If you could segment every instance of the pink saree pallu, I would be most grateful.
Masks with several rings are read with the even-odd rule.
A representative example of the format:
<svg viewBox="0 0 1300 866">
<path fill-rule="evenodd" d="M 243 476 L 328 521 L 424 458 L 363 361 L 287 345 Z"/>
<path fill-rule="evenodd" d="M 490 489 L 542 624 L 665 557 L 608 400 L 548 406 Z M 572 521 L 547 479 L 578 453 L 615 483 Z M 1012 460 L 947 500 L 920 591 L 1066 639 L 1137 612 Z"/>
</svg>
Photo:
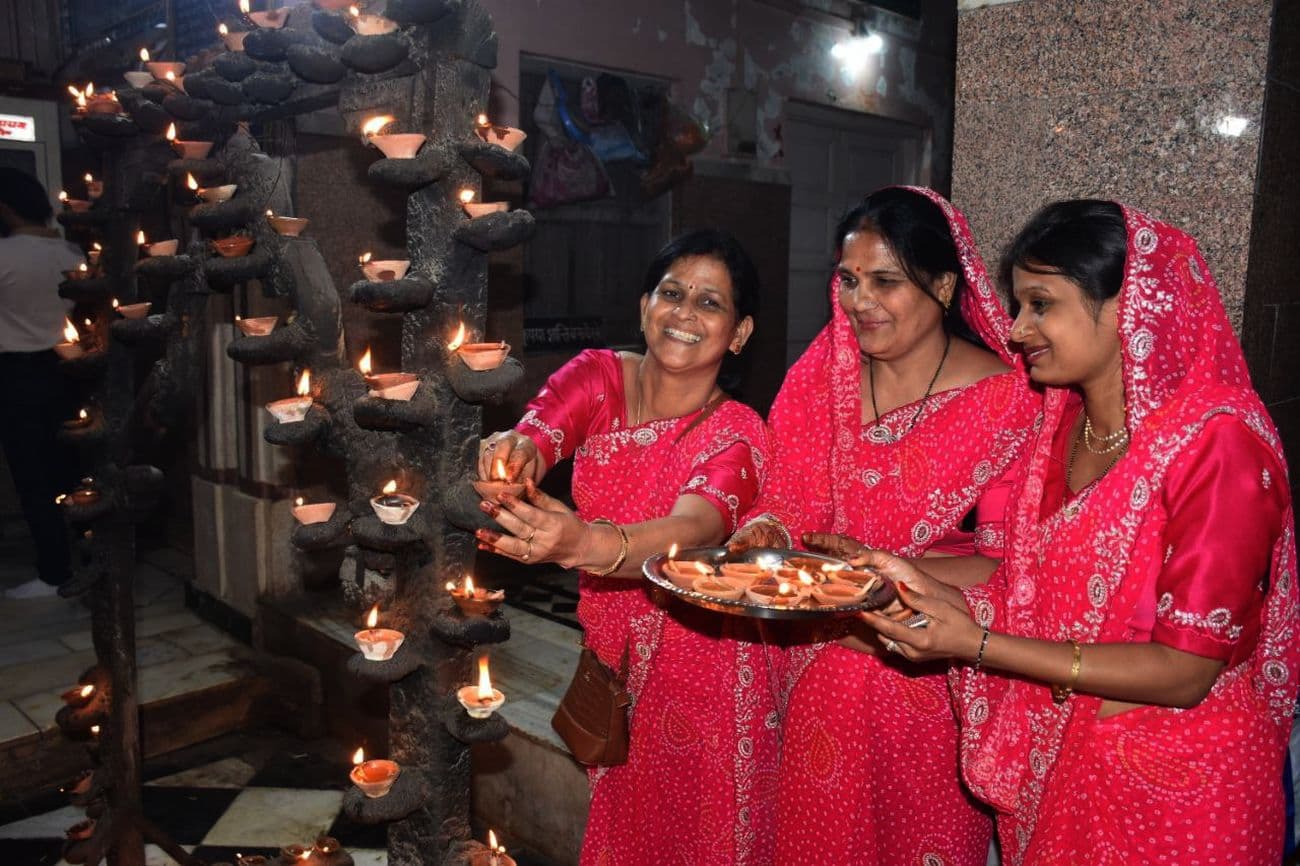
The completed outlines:
<svg viewBox="0 0 1300 866">
<path fill-rule="evenodd" d="M 1076 640 L 1085 644 L 1155 641 L 1225 663 L 1207 698 L 1188 710 L 1146 706 L 1100 718 L 1101 698 L 1080 694 L 1056 705 L 1048 685 L 955 667 L 952 680 L 960 714 L 962 771 L 972 791 L 995 808 L 1004 861 L 1009 866 L 1156 864 L 1262 866 L 1280 863 L 1284 822 L 1281 778 L 1300 665 L 1293 524 L 1281 446 L 1263 405 L 1250 387 L 1246 367 L 1208 270 L 1190 236 L 1128 209 L 1129 245 L 1118 310 L 1130 451 L 1093 486 L 1068 494 L 1061 462 L 1081 400 L 1067 391 L 1049 388 L 1043 424 L 1008 514 L 1007 559 L 989 585 L 965 590 L 974 618 L 995 631 L 1049 640 Z"/>
<path fill-rule="evenodd" d="M 1001 556 L 1001 515 L 1007 493 L 1004 477 L 1029 441 L 1042 402 L 1027 386 L 1022 363 L 1007 349 L 1010 319 L 1000 307 L 963 215 L 935 193 L 917 189 L 945 211 L 965 274 L 962 317 L 1013 370 L 930 396 L 916 424 L 918 403 L 904 405 L 866 426 L 862 423 L 860 355 L 854 329 L 838 303 L 838 285 L 832 285 L 832 320 L 789 373 L 770 416 L 776 462 L 761 508 L 782 518 L 795 536 L 812 529 L 847 534 L 870 546 L 913 557 L 939 547 Z M 992 830 L 990 815 L 961 787 L 957 759 L 957 729 L 944 672 L 848 650 L 806 632 L 787 635 L 795 644 L 779 655 L 786 703 L 777 799 L 777 863 L 786 866 L 845 864 L 864 866 L 984 866 Z M 978 513 L 974 537 L 959 528 L 972 508 Z"/>
<path fill-rule="evenodd" d="M 632 694 L 629 759 L 625 765 L 591 769 L 592 799 L 581 859 L 582 866 L 764 866 L 772 863 L 773 795 L 778 742 L 774 673 L 754 623 L 665 603 L 640 581 L 581 575 L 578 613 L 588 646 L 609 666 L 617 670 L 625 647 L 629 650 L 628 686 Z M 767 437 L 760 418 L 749 408 L 728 400 L 695 427 L 696 414 L 629 427 L 625 417 L 621 360 L 616 353 L 587 351 L 553 376 L 515 429 L 533 438 L 549 463 L 574 454 L 573 497 L 584 520 L 603 517 L 625 525 L 668 515 L 679 496 L 695 493 L 711 502 L 723 516 L 728 534 L 736 528 L 738 515 L 750 509 L 767 470 Z"/>
</svg>

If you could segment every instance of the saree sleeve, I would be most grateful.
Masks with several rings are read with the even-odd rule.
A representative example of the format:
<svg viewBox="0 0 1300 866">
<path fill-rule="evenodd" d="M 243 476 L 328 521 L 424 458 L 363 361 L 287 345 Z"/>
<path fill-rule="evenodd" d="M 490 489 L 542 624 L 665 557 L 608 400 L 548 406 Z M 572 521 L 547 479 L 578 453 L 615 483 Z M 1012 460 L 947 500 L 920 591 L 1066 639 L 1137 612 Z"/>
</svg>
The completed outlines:
<svg viewBox="0 0 1300 866">
<path fill-rule="evenodd" d="M 975 507 L 974 554 L 1000 560 L 1004 558 L 1006 518 L 1013 492 L 1028 455 L 1027 452 L 1011 462 L 1004 474 L 983 492 Z"/>
<path fill-rule="evenodd" d="M 1289 498 L 1286 476 L 1274 455 L 1238 419 L 1226 417 L 1211 419 L 1197 442 L 1171 466 L 1164 494 L 1167 522 L 1163 539 L 1164 561 L 1156 578 L 1153 641 L 1203 657 L 1229 662 L 1248 656 L 1257 640 L 1262 605 L 1267 592 L 1270 558 L 1275 541 L 1281 533 Z"/>
<path fill-rule="evenodd" d="M 548 468 L 569 457 L 605 416 L 621 410 L 622 396 L 621 383 L 615 383 L 613 376 L 621 376 L 618 357 L 614 352 L 585 350 L 552 374 L 530 403 L 513 430 L 533 440 Z"/>
<path fill-rule="evenodd" d="M 741 517 L 751 511 L 758 498 L 763 482 L 762 454 L 765 444 L 742 435 L 715 449 L 701 453 L 693 463 L 690 477 L 679 490 L 679 496 L 688 494 L 705 498 L 723 518 L 727 536 L 736 531 Z"/>
</svg>

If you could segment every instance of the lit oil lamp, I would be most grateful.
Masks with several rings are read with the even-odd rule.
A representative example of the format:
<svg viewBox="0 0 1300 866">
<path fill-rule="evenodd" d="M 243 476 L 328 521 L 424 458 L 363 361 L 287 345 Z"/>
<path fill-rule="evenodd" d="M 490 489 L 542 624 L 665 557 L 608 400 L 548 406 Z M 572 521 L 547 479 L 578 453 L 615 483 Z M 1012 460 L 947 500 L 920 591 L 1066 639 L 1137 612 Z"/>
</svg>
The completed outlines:
<svg viewBox="0 0 1300 866">
<path fill-rule="evenodd" d="M 361 12 L 355 4 L 349 7 L 349 22 L 355 32 L 359 35 L 380 35 L 393 32 L 399 27 L 396 22 L 381 15 Z"/>
<path fill-rule="evenodd" d="M 664 573 L 674 585 L 686 589 L 693 589 L 696 581 L 704 577 L 714 576 L 715 571 L 710 564 L 696 560 L 677 560 L 678 545 L 674 543 L 670 547 L 666 554 L 662 567 Z"/>
<path fill-rule="evenodd" d="M 94 242 L 91 250 L 87 251 L 86 255 L 88 264 L 93 267 L 97 267 L 100 262 L 103 250 L 102 244 L 98 242 Z"/>
<path fill-rule="evenodd" d="M 721 575 L 735 581 L 743 581 L 747 587 L 762 578 L 767 573 L 762 564 L 743 562 L 741 563 L 721 563 L 718 568 Z"/>
<path fill-rule="evenodd" d="M 238 31 L 232 32 L 226 24 L 222 23 L 218 25 L 218 34 L 228 50 L 232 52 L 240 52 L 244 51 L 244 41 L 248 34 L 248 31 Z"/>
<path fill-rule="evenodd" d="M 73 85 L 68 85 L 68 91 L 74 97 L 75 111 L 78 114 L 84 114 L 87 109 L 87 98 L 93 90 L 93 84 L 88 84 L 85 89 L 80 89 Z"/>
<path fill-rule="evenodd" d="M 526 133 L 517 128 L 497 126 L 493 125 L 486 114 L 479 114 L 476 123 L 476 134 L 484 141 L 512 152 L 516 151 L 526 138 Z"/>
<path fill-rule="evenodd" d="M 289 866 L 289 864 L 305 864 L 311 859 L 311 849 L 306 846 L 295 844 L 290 844 L 281 847 L 278 862 L 282 866 Z"/>
<path fill-rule="evenodd" d="M 62 271 L 65 280 L 70 281 L 76 281 L 89 279 L 94 275 L 88 264 L 83 262 L 75 269 Z"/>
<path fill-rule="evenodd" d="M 370 611 L 366 620 L 366 628 L 355 633 L 354 638 L 363 656 L 369 661 L 386 661 L 392 658 L 404 641 L 404 633 L 397 630 L 377 627 L 379 614 L 377 604 Z"/>
<path fill-rule="evenodd" d="M 89 505 L 99 501 L 100 493 L 94 486 L 94 478 L 87 477 L 82 479 L 78 487 L 68 494 L 63 501 L 64 504 L 79 505 Z"/>
<path fill-rule="evenodd" d="M 505 212 L 509 209 L 508 202 L 474 203 L 475 192 L 469 188 L 461 190 L 459 198 L 466 213 L 472 218 L 478 218 L 492 213 Z"/>
<path fill-rule="evenodd" d="M 375 282 L 381 282 L 395 280 L 404 278 L 409 270 L 410 260 L 374 260 L 372 254 L 368 251 L 357 258 L 366 279 Z"/>
<path fill-rule="evenodd" d="M 121 112 L 121 106 L 114 91 L 99 93 L 94 92 L 93 85 L 88 85 L 85 93 L 85 112 L 96 114 L 116 114 Z"/>
<path fill-rule="evenodd" d="M 700 576 L 690 585 L 694 591 L 717 598 L 725 600 L 738 600 L 742 598 L 748 586 L 743 580 L 735 579 L 718 575 Z"/>
<path fill-rule="evenodd" d="M 301 235 L 309 223 L 309 219 L 275 215 L 273 211 L 267 210 L 266 215 L 268 222 L 277 234 L 288 237 L 297 237 Z"/>
<path fill-rule="evenodd" d="M 465 343 L 467 333 L 464 323 L 461 322 L 455 335 L 447 346 L 448 350 L 455 353 L 466 366 L 475 371 L 486 371 L 496 369 L 503 364 L 510 351 L 510 346 L 503 341 L 492 343 Z"/>
<path fill-rule="evenodd" d="M 91 202 L 87 200 L 70 199 L 66 191 L 61 190 L 58 196 L 59 200 L 65 209 L 74 213 L 84 213 L 90 210 Z"/>
<path fill-rule="evenodd" d="M 798 584 L 785 580 L 780 580 L 775 584 L 757 584 L 746 589 L 745 593 L 748 600 L 756 604 L 778 607 L 793 607 L 799 605 L 807 595 L 807 591 Z"/>
<path fill-rule="evenodd" d="M 341 844 L 336 838 L 322 835 L 317 838 L 313 846 L 313 856 L 318 854 L 328 860 L 341 850 Z"/>
<path fill-rule="evenodd" d="M 174 80 L 184 74 L 186 67 L 184 62 L 151 61 L 147 48 L 141 48 L 140 57 L 145 67 L 155 80 L 160 81 Z"/>
<path fill-rule="evenodd" d="M 312 405 L 313 401 L 311 394 L 310 373 L 309 369 L 304 369 L 298 381 L 297 388 L 297 396 L 279 400 L 266 404 L 265 408 L 272 414 L 279 423 L 293 423 L 303 421 Z"/>
<path fill-rule="evenodd" d="M 284 27 L 289 15 L 290 9 L 286 8 L 255 12 L 247 12 L 246 17 L 260 29 L 280 29 Z"/>
<path fill-rule="evenodd" d="M 143 302 L 124 305 L 120 305 L 115 297 L 112 301 L 113 309 L 124 318 L 133 320 L 145 318 L 148 315 L 151 308 L 151 302 Z"/>
<path fill-rule="evenodd" d="M 471 575 L 466 574 L 463 584 L 459 586 L 449 580 L 446 584 L 446 588 L 453 598 L 461 612 L 466 615 L 491 615 L 500 605 L 504 600 L 505 594 L 503 590 L 490 591 L 475 585 Z"/>
<path fill-rule="evenodd" d="M 498 458 L 492 464 L 491 479 L 472 479 L 471 483 L 474 488 L 483 499 L 490 502 L 495 502 L 501 493 L 507 493 L 518 498 L 522 498 L 527 486 L 521 481 L 511 481 L 504 459 Z"/>
<path fill-rule="evenodd" d="M 86 186 L 87 194 L 88 199 L 92 201 L 98 200 L 102 195 L 104 190 L 104 185 L 102 181 L 96 181 L 91 173 L 86 173 L 83 179 Z"/>
<path fill-rule="evenodd" d="M 75 326 L 65 316 L 65 327 L 63 331 L 64 341 L 55 345 L 54 350 L 60 359 L 67 360 L 72 360 L 80 357 L 86 353 L 81 343 L 80 334 Z"/>
<path fill-rule="evenodd" d="M 140 89 L 152 83 L 154 79 L 153 75 L 147 71 L 137 70 L 123 72 L 123 77 L 133 88 Z"/>
<path fill-rule="evenodd" d="M 353 757 L 354 766 L 350 774 L 351 781 L 369 798 L 378 798 L 387 794 L 396 780 L 400 772 L 400 766 L 394 761 L 378 759 L 365 760 L 363 749 L 358 748 Z"/>
<path fill-rule="evenodd" d="M 369 396 L 398 401 L 409 401 L 418 389 L 421 380 L 416 374 L 400 373 L 372 374 L 371 351 L 368 347 L 358 363 L 358 368 L 370 388 Z"/>
<path fill-rule="evenodd" d="M 302 525 L 307 525 L 327 522 L 333 515 L 336 509 L 336 504 L 332 502 L 310 503 L 304 503 L 303 497 L 297 497 L 292 512 L 295 519 Z"/>
<path fill-rule="evenodd" d="M 147 256 L 151 257 L 168 256 L 172 256 L 177 253 L 179 245 L 179 241 L 175 239 L 167 240 L 144 244 L 143 247 Z M 143 231 L 137 237 L 138 241 L 143 238 Z"/>
<path fill-rule="evenodd" d="M 269 335 L 274 329 L 278 321 L 278 317 L 274 316 L 265 317 L 243 318 L 237 315 L 234 320 L 235 324 L 244 335 L 257 337 Z"/>
<path fill-rule="evenodd" d="M 169 125 L 166 134 L 167 140 L 182 159 L 202 160 L 206 159 L 215 143 L 208 141 L 187 141 L 178 139 L 176 126 L 174 122 Z M 197 189 L 197 181 L 191 189 Z"/>
<path fill-rule="evenodd" d="M 493 830 L 489 830 L 487 843 L 488 851 L 488 855 L 486 861 L 482 866 L 516 866 L 516 861 L 507 855 L 505 847 L 499 844 L 496 836 Z"/>
<path fill-rule="evenodd" d="M 64 703 L 68 706 L 76 708 L 84 707 L 89 704 L 94 695 L 96 688 L 93 684 L 84 684 L 68 690 L 62 693 L 61 697 Z"/>
<path fill-rule="evenodd" d="M 66 429 L 82 429 L 91 425 L 91 419 L 87 409 L 80 409 L 76 418 L 69 419 L 62 421 L 62 427 Z"/>
<path fill-rule="evenodd" d="M 192 188 L 197 196 L 206 202 L 211 203 L 216 203 L 229 201 L 234 195 L 238 187 L 236 184 L 225 184 L 212 187 L 202 187 Z"/>
<path fill-rule="evenodd" d="M 381 522 L 390 525 L 404 525 L 420 505 L 420 501 L 406 494 L 397 492 L 397 485 L 395 480 L 390 480 L 383 488 L 380 494 L 370 500 L 373 510 Z"/>
<path fill-rule="evenodd" d="M 480 657 L 478 665 L 479 669 L 478 685 L 474 686 L 467 685 L 459 689 L 457 693 L 458 700 L 472 718 L 485 719 L 491 716 L 505 701 L 504 693 L 492 687 L 490 679 L 487 655 Z"/>
<path fill-rule="evenodd" d="M 376 147 L 389 159 L 402 159 L 414 157 L 426 141 L 426 136 L 418 133 L 398 133 L 382 134 L 383 129 L 395 121 L 395 117 L 388 115 L 370 118 L 363 125 L 361 130 L 366 142 Z"/>
</svg>

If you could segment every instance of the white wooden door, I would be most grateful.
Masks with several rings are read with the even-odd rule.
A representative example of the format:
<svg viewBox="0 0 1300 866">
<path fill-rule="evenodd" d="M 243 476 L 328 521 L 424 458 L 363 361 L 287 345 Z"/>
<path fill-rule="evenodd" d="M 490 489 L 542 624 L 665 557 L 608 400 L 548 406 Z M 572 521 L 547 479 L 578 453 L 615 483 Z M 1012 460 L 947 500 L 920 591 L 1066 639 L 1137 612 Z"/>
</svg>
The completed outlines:
<svg viewBox="0 0 1300 866">
<path fill-rule="evenodd" d="M 793 363 L 829 318 L 828 282 L 834 255 L 834 228 L 842 215 L 868 193 L 885 185 L 924 182 L 921 166 L 925 132 L 918 127 L 869 115 L 793 102 L 788 104 L 783 137 L 785 161 L 791 180 L 790 263 L 786 362 Z"/>
</svg>

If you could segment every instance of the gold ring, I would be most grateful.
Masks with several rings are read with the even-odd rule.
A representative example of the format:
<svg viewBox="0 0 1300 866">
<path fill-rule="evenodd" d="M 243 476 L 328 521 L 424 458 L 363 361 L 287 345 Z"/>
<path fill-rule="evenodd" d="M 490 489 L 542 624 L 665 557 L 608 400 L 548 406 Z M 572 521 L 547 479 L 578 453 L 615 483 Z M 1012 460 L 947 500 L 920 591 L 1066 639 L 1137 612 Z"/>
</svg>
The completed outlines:
<svg viewBox="0 0 1300 866">
<path fill-rule="evenodd" d="M 887 638 L 884 642 L 884 645 L 887 651 L 898 653 L 900 650 L 899 644 L 892 639 Z"/>
<path fill-rule="evenodd" d="M 523 539 L 526 543 L 531 543 L 536 533 L 536 528 L 532 528 L 528 536 Z"/>
<path fill-rule="evenodd" d="M 528 561 L 530 558 L 532 545 L 530 540 L 526 540 L 526 548 L 524 552 L 520 557 L 522 561 Z"/>
</svg>

